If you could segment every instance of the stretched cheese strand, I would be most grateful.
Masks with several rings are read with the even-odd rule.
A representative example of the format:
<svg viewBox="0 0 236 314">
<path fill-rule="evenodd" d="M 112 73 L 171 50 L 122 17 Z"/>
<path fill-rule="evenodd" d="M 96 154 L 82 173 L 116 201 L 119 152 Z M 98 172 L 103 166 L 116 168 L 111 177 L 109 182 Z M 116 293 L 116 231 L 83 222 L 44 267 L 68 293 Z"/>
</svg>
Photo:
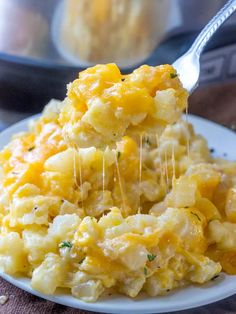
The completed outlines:
<svg viewBox="0 0 236 314">
<path fill-rule="evenodd" d="M 119 184 L 121 196 L 123 205 L 124 212 L 126 211 L 125 200 L 125 196 L 122 183 L 121 178 L 119 167 L 118 162 L 117 156 L 115 156 L 115 160 L 117 172 Z"/>
<path fill-rule="evenodd" d="M 103 153 L 102 162 L 102 186 L 103 200 L 104 202 L 104 197 L 105 183 L 105 160 L 104 155 Z"/>
<path fill-rule="evenodd" d="M 80 188 L 82 192 L 83 185 L 82 170 L 81 161 L 81 157 L 79 153 L 79 172 L 80 184 Z M 83 197 L 85 196 L 81 195 L 82 210 L 83 208 L 84 210 L 84 206 Z"/>
<path fill-rule="evenodd" d="M 175 161 L 175 155 L 174 146 L 172 143 L 172 154 L 171 158 L 172 164 L 172 187 L 176 179 L 176 175 L 175 166 L 176 166 Z"/>
<path fill-rule="evenodd" d="M 163 183 L 165 179 L 165 170 L 163 166 L 162 159 L 160 151 L 160 143 L 159 138 L 157 133 L 156 136 L 156 141 L 157 147 L 160 163 L 160 185 L 162 186 Z M 165 195 L 167 191 L 166 190 L 166 184 L 165 187 Z"/>
<path fill-rule="evenodd" d="M 168 167 L 168 163 L 166 150 L 165 148 L 164 157 L 164 164 L 165 168 L 166 180 L 167 192 L 169 192 L 169 182 Z"/>
<path fill-rule="evenodd" d="M 142 173 L 142 152 L 143 148 L 142 146 L 143 136 L 141 133 L 140 137 L 139 154 L 139 198 L 138 213 L 141 213 L 141 204 L 140 206 L 141 200 L 141 189 Z"/>
</svg>

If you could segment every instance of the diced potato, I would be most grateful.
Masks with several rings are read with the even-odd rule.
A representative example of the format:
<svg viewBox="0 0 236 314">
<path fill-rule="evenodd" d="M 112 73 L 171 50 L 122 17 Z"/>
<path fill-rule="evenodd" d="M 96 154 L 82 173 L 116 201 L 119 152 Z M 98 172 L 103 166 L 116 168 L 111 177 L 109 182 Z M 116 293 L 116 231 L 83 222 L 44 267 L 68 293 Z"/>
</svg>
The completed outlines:
<svg viewBox="0 0 236 314">
<path fill-rule="evenodd" d="M 151 215 L 150 215 L 139 214 L 135 215 L 127 217 L 126 221 L 129 226 L 130 230 L 134 233 L 140 234 L 142 235 L 150 232 L 150 233 L 155 231 L 157 229 L 158 225 L 158 221 L 156 217 L 154 217 Z"/>
<path fill-rule="evenodd" d="M 59 114 L 63 104 L 61 101 L 55 99 L 51 99 L 47 105 L 45 107 L 43 111 L 43 118 L 47 120 L 48 121 L 52 121 L 58 119 Z"/>
<path fill-rule="evenodd" d="M 204 259 L 202 255 L 201 260 L 201 261 L 198 265 L 194 266 L 193 265 L 193 270 L 189 272 L 188 277 L 190 281 L 201 284 L 210 280 L 216 275 L 219 274 L 222 268 L 220 264 L 221 263 L 217 263 L 211 260 L 207 257 L 204 257 Z"/>
<path fill-rule="evenodd" d="M 138 146 L 136 142 L 129 136 L 124 136 L 121 141 L 120 141 L 116 143 L 117 147 L 116 157 L 117 159 L 120 174 L 122 178 L 126 181 L 137 181 L 138 179 L 139 171 L 138 173 L 139 165 L 139 155 Z"/>
<path fill-rule="evenodd" d="M 137 296 L 141 290 L 145 282 L 145 276 L 143 275 L 139 277 L 130 278 L 126 278 L 122 284 L 121 285 L 119 289 L 120 292 L 125 294 L 133 298 Z"/>
<path fill-rule="evenodd" d="M 42 293 L 48 294 L 52 294 L 55 292 L 56 288 L 60 286 L 61 283 L 63 278 L 64 270 L 63 264 L 61 258 L 57 255 L 52 253 L 48 253 L 50 254 L 47 254 L 44 260 L 41 265 L 34 269 L 32 276 L 31 284 L 33 288 L 41 292 Z"/>
<path fill-rule="evenodd" d="M 166 266 L 174 272 L 175 280 L 181 282 L 189 271 L 189 268 L 191 268 L 186 258 L 180 253 L 177 253 L 167 261 L 165 261 L 168 266 Z M 160 262 L 159 260 L 159 264 L 161 264 Z"/>
<path fill-rule="evenodd" d="M 81 220 L 78 215 L 74 214 L 67 214 L 63 215 L 59 215 L 55 217 L 52 224 L 50 224 L 48 231 L 48 235 L 53 238 L 57 241 L 61 241 L 67 239 L 72 239 L 74 234 L 78 227 L 81 221 Z"/>
<path fill-rule="evenodd" d="M 97 221 L 95 218 L 86 216 L 84 219 L 83 219 L 78 228 L 77 236 L 76 237 L 76 244 L 77 242 L 79 246 L 89 246 L 94 244 L 100 237 L 102 232 L 98 225 Z"/>
<path fill-rule="evenodd" d="M 32 184 L 27 183 L 22 186 L 18 188 L 14 195 L 21 198 L 24 197 L 32 196 L 36 196 L 40 194 L 40 190 L 37 186 Z"/>
<path fill-rule="evenodd" d="M 88 280 L 87 282 L 81 283 L 75 286 L 71 289 L 72 293 L 72 295 L 86 302 L 95 302 L 102 293 L 103 293 L 104 289 L 104 288 L 100 280 Z"/>
<path fill-rule="evenodd" d="M 89 195 L 89 196 L 84 203 L 85 210 L 87 214 L 87 215 L 96 217 L 101 215 L 104 212 L 108 210 L 113 206 L 113 202 L 111 192 L 106 190 L 102 191 L 95 191 Z"/>
<path fill-rule="evenodd" d="M 236 253 L 234 248 L 232 251 L 221 252 L 219 259 L 223 269 L 223 271 L 230 275 L 236 275 Z"/>
<path fill-rule="evenodd" d="M 62 204 L 60 208 L 59 215 L 72 214 L 76 214 L 80 217 L 82 217 L 84 216 L 84 212 L 82 208 L 80 208 L 72 203 L 66 200 L 62 200 Z"/>
<path fill-rule="evenodd" d="M 197 135 L 195 139 L 193 140 L 191 144 L 190 151 L 191 158 L 197 159 L 200 162 L 206 161 L 209 162 L 210 160 L 210 153 L 206 140 L 201 135 Z"/>
<path fill-rule="evenodd" d="M 8 191 L 4 191 L 0 196 L 0 213 L 3 214 L 7 214 L 9 212 L 9 208 L 10 202 L 9 196 L 7 192 Z"/>
<path fill-rule="evenodd" d="M 28 255 L 28 259 L 29 263 L 35 267 L 39 266 L 39 264 L 41 264 L 44 259 L 46 254 L 50 253 L 56 253 L 58 244 L 54 238 L 47 235 L 47 228 L 43 227 L 35 226 L 30 226 L 32 227 L 28 227 L 23 231 L 22 235 L 24 243 L 24 246 Z"/>
<path fill-rule="evenodd" d="M 208 229 L 208 236 L 210 243 L 216 244 L 217 248 L 221 249 L 222 250 L 231 250 L 235 249 L 236 245 L 236 224 L 235 224 L 228 222 L 221 222 L 217 220 L 216 220 L 209 222 Z"/>
<path fill-rule="evenodd" d="M 102 256 L 97 254 L 92 254 L 94 255 L 87 255 L 83 261 L 80 265 L 80 268 L 81 272 L 77 272 L 74 277 L 73 284 L 75 287 L 79 283 L 85 282 L 89 279 L 94 278 L 100 279 L 104 287 L 109 288 L 115 285 L 116 283 L 116 279 L 122 277 L 119 275 L 123 275 L 123 267 L 116 263 L 115 264 L 111 262 L 110 258 Z"/>
<path fill-rule="evenodd" d="M 164 213 L 157 218 L 157 223 L 158 229 L 161 234 L 169 234 L 171 241 L 176 246 L 180 240 L 181 245 L 185 248 L 185 250 L 203 254 L 206 249 L 206 240 L 205 242 L 203 227 L 205 223 L 204 216 L 198 211 L 193 208 L 180 209 L 174 208 L 168 208 Z"/>
<path fill-rule="evenodd" d="M 160 200 L 163 194 L 163 192 L 161 186 L 156 181 L 152 180 L 141 181 L 141 191 L 143 195 L 148 201 L 152 201 L 152 202 Z"/>
<path fill-rule="evenodd" d="M 38 195 L 39 196 L 34 196 L 18 198 L 14 198 L 10 212 L 11 216 L 10 221 L 10 226 L 23 225 L 29 225 L 33 224 L 44 225 L 48 225 L 49 221 L 49 214 L 53 214 L 56 215 L 60 206 L 60 202 L 58 198 L 49 197 Z"/>
<path fill-rule="evenodd" d="M 137 246 L 131 246 L 129 247 L 120 254 L 119 253 L 119 258 L 122 264 L 132 271 L 137 271 L 144 268 L 146 264 L 147 260 L 147 256 L 148 252 L 144 246 L 140 245 L 135 245 Z"/>
<path fill-rule="evenodd" d="M 198 189 L 201 194 L 202 197 L 205 197 L 211 199 L 215 190 L 220 182 L 221 180 L 221 176 L 220 172 L 214 169 L 214 165 L 208 164 L 200 164 L 192 166 L 188 169 L 187 174 L 193 179 L 196 181 Z"/>
<path fill-rule="evenodd" d="M 151 296 L 163 295 L 167 293 L 167 291 L 171 290 L 176 287 L 178 283 L 175 280 L 174 272 L 171 270 L 167 269 L 165 270 L 159 271 L 147 279 L 145 286 L 145 291 Z"/>
<path fill-rule="evenodd" d="M 46 160 L 44 167 L 46 171 L 53 171 L 62 173 L 62 174 L 70 176 L 77 175 L 78 171 L 78 164 L 79 162 L 78 157 L 78 153 L 76 150 L 72 148 L 68 148 L 67 150 L 59 153 L 53 156 Z"/>
<path fill-rule="evenodd" d="M 221 216 L 217 208 L 209 199 L 205 198 L 198 198 L 194 206 L 195 207 L 206 217 L 207 221 L 210 221 L 216 219 L 220 219 L 221 217 Z"/>
<path fill-rule="evenodd" d="M 82 121 L 87 123 L 93 127 L 98 133 L 105 135 L 108 141 L 111 141 L 118 136 L 121 137 L 124 133 L 129 123 L 127 120 L 122 120 L 116 117 L 112 108 L 109 103 L 104 103 L 100 98 L 96 98 L 90 103 L 92 104 L 87 112 L 83 115 Z"/>
<path fill-rule="evenodd" d="M 155 98 L 155 102 L 156 108 L 155 115 L 158 119 L 166 121 L 169 125 L 176 121 L 176 116 L 180 116 L 182 111 L 181 110 L 181 109 L 177 107 L 176 91 L 172 88 L 167 88 L 169 89 L 158 91 L 157 92 Z"/>
<path fill-rule="evenodd" d="M 45 192 L 50 191 L 50 195 L 60 197 L 60 199 L 65 199 L 69 201 L 73 201 L 74 200 L 79 199 L 80 195 L 79 191 L 74 189 L 75 183 L 75 181 L 74 176 L 68 176 L 63 174 L 59 172 L 51 171 L 44 171 L 42 174 L 41 178 L 42 182 L 42 188 L 43 192 Z"/>
<path fill-rule="evenodd" d="M 120 225 L 123 221 L 124 220 L 119 209 L 115 207 L 113 207 L 109 213 L 103 216 L 99 219 L 98 224 L 101 229 L 108 229 L 113 227 L 114 226 Z"/>
<path fill-rule="evenodd" d="M 0 269 L 5 272 L 9 274 L 14 274 L 18 272 L 23 272 L 23 273 L 28 271 L 28 264 L 24 247 L 23 241 L 20 237 L 18 233 L 14 232 L 10 232 L 8 233 L 0 236 Z"/>
<path fill-rule="evenodd" d="M 230 222 L 236 223 L 236 188 L 231 188 L 228 192 L 226 200 L 225 209 L 225 211 L 226 215 Z"/>
<path fill-rule="evenodd" d="M 155 216 L 159 216 L 165 212 L 167 208 L 167 201 L 165 201 L 167 200 L 163 201 L 153 205 L 150 210 L 149 212 L 150 214 Z"/>
<path fill-rule="evenodd" d="M 167 202 L 168 206 L 173 207 L 191 207 L 195 204 L 196 198 L 197 186 L 196 182 L 192 179 L 188 177 L 183 176 L 176 180 L 176 182 L 174 183 L 172 191 L 170 193 L 167 198 Z"/>
</svg>

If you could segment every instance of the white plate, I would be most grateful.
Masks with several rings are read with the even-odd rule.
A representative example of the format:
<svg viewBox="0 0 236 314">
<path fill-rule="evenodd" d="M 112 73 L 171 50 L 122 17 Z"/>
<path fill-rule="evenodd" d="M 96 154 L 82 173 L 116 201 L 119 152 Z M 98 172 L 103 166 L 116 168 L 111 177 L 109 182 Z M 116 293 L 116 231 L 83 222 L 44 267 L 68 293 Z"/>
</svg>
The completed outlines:
<svg viewBox="0 0 236 314">
<path fill-rule="evenodd" d="M 110 313 L 134 313 L 139 314 L 169 312 L 186 309 L 205 305 L 223 299 L 236 293 L 236 276 L 230 276 L 221 274 L 219 278 L 204 285 L 198 286 L 190 286 L 176 290 L 166 296 L 152 298 L 148 297 L 140 297 L 133 300 L 127 297 L 119 295 L 100 299 L 95 303 L 89 304 L 76 299 L 62 291 L 53 296 L 44 295 L 36 291 L 31 288 L 29 279 L 13 277 L 0 272 L 0 276 L 16 286 L 28 292 L 51 301 L 68 306 L 92 311 Z M 228 129 L 214 123 L 195 116 L 189 116 L 189 121 L 194 125 L 196 132 L 204 135 L 208 139 L 209 147 L 215 149 L 215 154 L 222 157 L 226 154 L 228 159 L 236 160 L 236 134 Z M 29 119 L 26 119 L 12 126 L 0 134 L 0 149 L 7 144 L 14 133 L 26 130 Z"/>
</svg>

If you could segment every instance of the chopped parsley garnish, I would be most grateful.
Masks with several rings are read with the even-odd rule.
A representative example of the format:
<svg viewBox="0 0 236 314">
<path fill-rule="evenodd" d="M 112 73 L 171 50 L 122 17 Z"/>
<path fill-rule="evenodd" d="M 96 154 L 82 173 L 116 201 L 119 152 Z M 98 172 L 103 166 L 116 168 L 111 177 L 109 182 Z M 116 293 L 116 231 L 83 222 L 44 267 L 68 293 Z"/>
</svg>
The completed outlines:
<svg viewBox="0 0 236 314">
<path fill-rule="evenodd" d="M 156 255 L 152 254 L 147 254 L 147 257 L 150 263 L 151 262 L 156 258 Z"/>
<path fill-rule="evenodd" d="M 197 218 L 201 223 L 201 219 L 200 218 L 196 213 L 192 212 L 190 213 L 197 217 Z"/>
<path fill-rule="evenodd" d="M 28 149 L 29 152 L 35 149 L 35 146 L 33 146 Z"/>
<path fill-rule="evenodd" d="M 85 257 L 83 257 L 79 262 L 79 264 L 82 264 L 85 259 Z"/>
<path fill-rule="evenodd" d="M 117 159 L 119 159 L 121 155 L 121 152 L 119 150 L 117 153 Z"/>
<path fill-rule="evenodd" d="M 144 267 L 144 272 L 145 276 L 147 276 L 147 272 L 148 272 L 146 267 Z"/>
<path fill-rule="evenodd" d="M 69 241 L 62 241 L 59 246 L 61 248 L 67 248 L 71 249 L 72 247 L 72 243 Z"/>
<path fill-rule="evenodd" d="M 170 77 L 173 79 L 177 77 L 179 75 L 176 73 L 170 73 Z"/>
</svg>

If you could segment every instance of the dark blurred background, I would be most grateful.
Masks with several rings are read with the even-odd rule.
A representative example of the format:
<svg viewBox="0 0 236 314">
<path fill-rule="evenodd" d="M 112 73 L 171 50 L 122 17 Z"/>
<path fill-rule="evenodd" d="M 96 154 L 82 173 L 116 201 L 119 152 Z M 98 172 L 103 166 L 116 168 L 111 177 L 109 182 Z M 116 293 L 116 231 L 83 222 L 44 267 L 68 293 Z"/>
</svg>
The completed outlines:
<svg viewBox="0 0 236 314">
<path fill-rule="evenodd" d="M 143 63 L 154 65 L 165 63 L 171 63 L 188 49 L 200 30 L 226 1 L 218 0 L 106 0 L 0 0 L 0 129 L 26 116 L 40 111 L 51 98 L 64 99 L 66 91 L 66 84 L 75 78 L 81 70 L 88 66 L 98 63 L 115 62 L 119 65 L 124 73 L 130 72 L 134 68 Z M 199 87 L 190 98 L 190 111 L 229 126 L 234 125 L 236 120 L 236 17 L 234 14 L 213 39 L 207 48 L 202 58 L 200 83 Z"/>
</svg>

